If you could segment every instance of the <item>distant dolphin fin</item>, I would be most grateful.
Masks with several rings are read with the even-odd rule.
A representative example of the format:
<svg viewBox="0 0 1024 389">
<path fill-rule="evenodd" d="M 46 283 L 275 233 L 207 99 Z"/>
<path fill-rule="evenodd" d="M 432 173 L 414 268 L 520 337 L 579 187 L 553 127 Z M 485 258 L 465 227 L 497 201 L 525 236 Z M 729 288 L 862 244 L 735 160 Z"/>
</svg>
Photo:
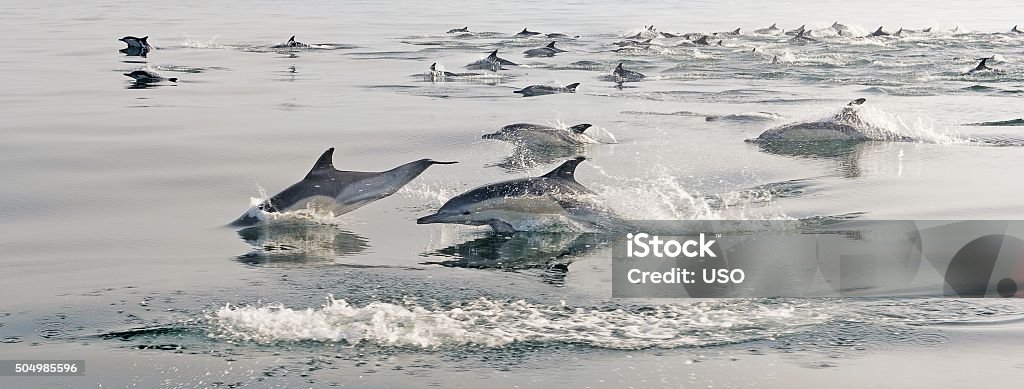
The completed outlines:
<svg viewBox="0 0 1024 389">
<path fill-rule="evenodd" d="M 333 153 L 335 149 L 333 147 L 326 150 L 319 158 L 315 163 L 312 168 L 306 176 L 308 178 L 323 170 L 334 170 L 333 161 Z"/>
<path fill-rule="evenodd" d="M 703 36 L 699 39 L 693 42 L 695 43 L 704 45 L 708 45 L 708 36 L 706 35 L 704 36 Z"/>
<path fill-rule="evenodd" d="M 777 23 L 773 23 L 769 28 L 770 29 L 777 29 Z"/>
<path fill-rule="evenodd" d="M 294 35 L 289 38 L 288 42 L 295 42 L 295 35 Z"/>
<path fill-rule="evenodd" d="M 933 27 L 930 27 L 923 29 L 922 32 L 931 32 L 932 28 Z"/>
<path fill-rule="evenodd" d="M 525 28 L 520 32 L 522 33 L 526 33 L 528 32 L 527 28 Z"/>
<path fill-rule="evenodd" d="M 579 83 L 574 83 L 567 85 L 565 88 L 570 91 L 575 92 L 576 88 L 581 84 Z"/>
<path fill-rule="evenodd" d="M 860 98 L 856 99 L 847 104 L 847 106 L 860 105 L 867 101 L 866 100 L 865 98 Z"/>
<path fill-rule="evenodd" d="M 619 71 L 623 70 L 623 63 L 620 62 L 615 69 L 615 70 Z"/>
<path fill-rule="evenodd" d="M 578 165 L 587 158 L 580 156 L 574 159 L 568 160 L 555 169 L 544 175 L 541 177 L 550 178 L 556 178 L 569 180 L 575 182 L 574 172 Z"/>
<path fill-rule="evenodd" d="M 733 29 L 732 34 L 739 35 L 741 32 L 741 28 L 738 28 L 734 30 Z"/>
<path fill-rule="evenodd" d="M 550 48 L 554 49 L 555 47 L 556 42 L 554 41 L 552 42 L 545 47 Z"/>
<path fill-rule="evenodd" d="M 496 49 L 488 55 L 488 58 L 496 58 L 498 53 L 498 50 Z"/>
<path fill-rule="evenodd" d="M 435 71 L 436 69 L 436 62 L 432 64 L 429 69 L 432 71 Z"/>
<path fill-rule="evenodd" d="M 592 126 L 591 124 L 579 124 L 569 128 L 571 131 L 577 134 L 581 134 L 585 132 L 588 128 Z"/>
</svg>

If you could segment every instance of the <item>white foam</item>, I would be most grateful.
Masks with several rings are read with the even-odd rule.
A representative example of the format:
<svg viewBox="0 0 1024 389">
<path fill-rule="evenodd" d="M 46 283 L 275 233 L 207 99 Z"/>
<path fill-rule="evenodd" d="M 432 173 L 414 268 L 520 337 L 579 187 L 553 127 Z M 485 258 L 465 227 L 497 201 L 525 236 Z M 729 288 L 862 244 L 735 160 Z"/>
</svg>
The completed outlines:
<svg viewBox="0 0 1024 389">
<path fill-rule="evenodd" d="M 723 300 L 652 306 L 637 310 L 536 304 L 523 301 L 491 300 L 484 298 L 434 307 L 423 306 L 413 301 L 401 303 L 373 302 L 361 307 L 329 296 L 326 304 L 316 308 L 290 308 L 278 303 L 249 306 L 226 306 L 207 316 L 211 326 L 209 336 L 222 339 L 263 343 L 307 341 L 331 342 L 431 349 L 468 345 L 499 347 L 521 342 L 575 344 L 616 349 L 669 348 L 731 343 L 770 338 L 796 331 L 805 326 L 821 323 L 830 318 L 825 312 L 791 303 L 748 300 Z"/>
</svg>

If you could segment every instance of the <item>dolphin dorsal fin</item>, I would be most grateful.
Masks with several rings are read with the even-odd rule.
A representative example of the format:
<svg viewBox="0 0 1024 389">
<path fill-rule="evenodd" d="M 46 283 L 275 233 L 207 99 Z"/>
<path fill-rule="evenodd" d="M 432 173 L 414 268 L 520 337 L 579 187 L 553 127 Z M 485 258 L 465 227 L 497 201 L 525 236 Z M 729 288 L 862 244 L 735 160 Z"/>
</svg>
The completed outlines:
<svg viewBox="0 0 1024 389">
<path fill-rule="evenodd" d="M 623 63 L 620 62 L 615 69 L 615 70 L 619 71 L 623 70 Z"/>
<path fill-rule="evenodd" d="M 335 149 L 333 147 L 326 150 L 319 158 L 315 163 L 312 168 L 309 172 L 306 177 L 310 177 L 320 172 L 325 170 L 330 171 L 334 171 L 333 160 L 333 153 Z"/>
<path fill-rule="evenodd" d="M 777 23 L 773 23 L 769 28 L 770 29 L 777 29 Z"/>
<path fill-rule="evenodd" d="M 145 37 L 140 38 L 141 41 L 146 42 L 148 38 L 148 36 L 143 36 Z"/>
<path fill-rule="evenodd" d="M 565 88 L 570 91 L 575 92 L 575 89 L 581 84 L 579 83 L 574 83 L 567 85 Z"/>
<path fill-rule="evenodd" d="M 550 48 L 554 49 L 555 47 L 556 42 L 554 41 L 552 42 L 545 47 Z"/>
<path fill-rule="evenodd" d="M 496 58 L 498 53 L 498 51 L 496 48 L 494 51 L 489 54 L 488 58 Z"/>
<path fill-rule="evenodd" d="M 932 28 L 933 27 L 928 27 L 921 31 L 928 33 L 926 32 L 931 32 Z"/>
<path fill-rule="evenodd" d="M 526 33 L 529 31 L 527 30 L 529 29 L 525 28 L 520 32 L 522 33 Z"/>
<path fill-rule="evenodd" d="M 294 42 L 295 42 L 295 35 L 294 35 L 290 37 L 288 41 L 289 43 Z"/>
<path fill-rule="evenodd" d="M 733 29 L 732 34 L 739 35 L 741 32 L 741 28 L 738 28 L 734 30 Z"/>
<path fill-rule="evenodd" d="M 435 71 L 436 69 L 436 62 L 431 65 L 430 64 L 430 69 L 431 71 Z"/>
<path fill-rule="evenodd" d="M 584 123 L 586 124 L 580 124 L 573 126 L 572 125 L 569 129 L 573 132 L 577 134 L 581 134 L 585 132 L 585 131 L 593 125 L 589 124 Z"/>
<path fill-rule="evenodd" d="M 570 180 L 575 182 L 574 172 L 577 166 L 587 158 L 580 156 L 574 159 L 568 160 L 555 169 L 544 175 L 541 177 L 550 178 L 556 178 Z"/>
<path fill-rule="evenodd" d="M 700 44 L 708 44 L 708 40 L 707 42 L 708 37 L 706 34 L 699 39 L 693 42 Z"/>
</svg>

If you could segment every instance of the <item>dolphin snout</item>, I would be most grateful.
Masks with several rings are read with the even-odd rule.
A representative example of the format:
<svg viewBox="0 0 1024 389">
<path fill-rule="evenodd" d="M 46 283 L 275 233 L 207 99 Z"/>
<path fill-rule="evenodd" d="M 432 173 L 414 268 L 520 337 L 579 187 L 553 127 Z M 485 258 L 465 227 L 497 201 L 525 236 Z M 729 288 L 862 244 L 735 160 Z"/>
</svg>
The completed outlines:
<svg viewBox="0 0 1024 389">
<path fill-rule="evenodd" d="M 441 222 L 442 216 L 439 214 L 435 213 L 435 214 L 430 215 L 419 218 L 416 222 L 418 224 L 430 224 L 437 223 Z"/>
</svg>

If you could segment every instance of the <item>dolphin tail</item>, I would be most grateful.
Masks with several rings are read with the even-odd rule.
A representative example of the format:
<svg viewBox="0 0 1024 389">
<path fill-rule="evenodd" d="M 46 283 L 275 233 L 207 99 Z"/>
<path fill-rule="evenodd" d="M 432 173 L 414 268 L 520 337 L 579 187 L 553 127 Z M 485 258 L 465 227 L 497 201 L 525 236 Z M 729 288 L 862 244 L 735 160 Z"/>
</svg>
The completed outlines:
<svg viewBox="0 0 1024 389">
<path fill-rule="evenodd" d="M 581 134 L 585 132 L 588 128 L 592 126 L 591 124 L 579 124 L 569 128 L 571 131 L 577 134 Z"/>
<path fill-rule="evenodd" d="M 567 85 L 565 88 L 569 91 L 574 93 L 576 89 L 580 84 L 581 83 L 574 83 Z"/>
<path fill-rule="evenodd" d="M 575 158 L 566 161 L 558 167 L 542 176 L 546 178 L 557 178 L 569 180 L 575 182 L 574 173 L 578 165 L 586 159 L 584 156 L 579 156 Z"/>
</svg>

